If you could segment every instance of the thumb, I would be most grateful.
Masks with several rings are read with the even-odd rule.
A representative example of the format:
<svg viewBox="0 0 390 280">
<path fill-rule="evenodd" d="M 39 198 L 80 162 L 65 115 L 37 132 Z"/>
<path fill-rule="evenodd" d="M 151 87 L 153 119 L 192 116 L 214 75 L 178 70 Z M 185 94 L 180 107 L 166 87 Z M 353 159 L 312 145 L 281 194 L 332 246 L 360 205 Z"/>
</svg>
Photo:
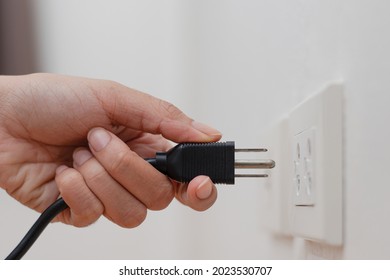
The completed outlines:
<svg viewBox="0 0 390 280">
<path fill-rule="evenodd" d="M 201 175 L 196 177 L 188 184 L 182 184 L 176 183 L 175 186 L 176 191 L 175 192 L 176 199 L 185 205 L 186 205 L 197 211 L 204 211 L 211 207 L 215 202 L 217 198 L 217 189 L 209 177 Z"/>
<path fill-rule="evenodd" d="M 111 82 L 112 84 L 108 91 L 97 91 L 97 96 L 101 103 L 107 115 L 113 123 L 119 124 L 133 129 L 154 134 L 161 134 L 167 139 L 177 142 L 207 142 L 218 141 L 222 136 L 219 131 L 207 125 L 195 121 L 188 117 L 179 109 L 170 103 L 141 92 L 126 87 L 115 82 Z"/>
</svg>

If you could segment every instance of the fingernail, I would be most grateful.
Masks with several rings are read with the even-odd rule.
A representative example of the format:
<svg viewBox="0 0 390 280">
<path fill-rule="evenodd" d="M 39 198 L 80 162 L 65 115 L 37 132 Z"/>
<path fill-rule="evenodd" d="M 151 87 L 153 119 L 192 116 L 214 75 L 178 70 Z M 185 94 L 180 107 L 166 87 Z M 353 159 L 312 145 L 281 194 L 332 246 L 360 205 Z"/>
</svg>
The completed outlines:
<svg viewBox="0 0 390 280">
<path fill-rule="evenodd" d="M 223 134 L 219 131 L 205 124 L 195 121 L 193 121 L 192 124 L 193 127 L 198 130 L 208 135 L 214 136 L 218 135 L 222 135 Z"/>
<path fill-rule="evenodd" d="M 76 166 L 80 166 L 82 165 L 93 156 L 92 155 L 88 150 L 86 150 L 82 149 L 84 150 L 78 150 L 74 152 L 73 157 L 74 162 Z"/>
<path fill-rule="evenodd" d="M 203 200 L 209 198 L 212 192 L 213 186 L 213 185 L 210 179 L 208 178 L 206 178 L 198 187 L 196 191 L 196 195 L 199 199 Z"/>
<path fill-rule="evenodd" d="M 67 169 L 68 169 L 68 166 L 62 165 L 58 167 L 57 167 L 56 171 L 56 175 L 59 175 L 60 174 Z"/>
<path fill-rule="evenodd" d="M 88 139 L 89 143 L 94 151 L 98 152 L 105 148 L 111 139 L 111 136 L 105 129 L 101 128 L 96 128 L 92 130 L 91 130 L 88 135 Z"/>
</svg>

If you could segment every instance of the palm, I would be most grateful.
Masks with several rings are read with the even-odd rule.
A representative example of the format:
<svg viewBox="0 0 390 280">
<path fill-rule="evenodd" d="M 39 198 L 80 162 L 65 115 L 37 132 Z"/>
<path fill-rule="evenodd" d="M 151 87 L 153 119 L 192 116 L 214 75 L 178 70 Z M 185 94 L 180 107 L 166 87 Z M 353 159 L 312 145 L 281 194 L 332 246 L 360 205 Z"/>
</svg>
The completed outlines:
<svg viewBox="0 0 390 280">
<path fill-rule="evenodd" d="M 6 161 L 2 162 L 2 171 L 0 177 L 1 182 L 5 186 L 8 193 L 24 204 L 38 211 L 42 211 L 47 207 L 48 201 L 53 201 L 58 197 L 59 193 L 54 180 L 56 168 L 62 163 L 69 165 L 71 158 L 71 148 L 64 146 L 50 146 L 43 144 L 22 139 L 9 138 L 7 141 L 14 142 L 9 144 L 10 151 L 16 151 L 10 153 Z"/>
</svg>

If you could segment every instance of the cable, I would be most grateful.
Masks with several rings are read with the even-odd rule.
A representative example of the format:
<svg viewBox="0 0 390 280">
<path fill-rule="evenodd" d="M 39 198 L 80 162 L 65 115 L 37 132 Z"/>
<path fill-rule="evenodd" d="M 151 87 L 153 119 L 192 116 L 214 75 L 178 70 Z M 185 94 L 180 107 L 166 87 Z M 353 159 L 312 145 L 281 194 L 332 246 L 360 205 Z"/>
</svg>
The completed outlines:
<svg viewBox="0 0 390 280">
<path fill-rule="evenodd" d="M 38 219 L 30 229 L 14 250 L 9 254 L 5 260 L 17 260 L 21 259 L 34 243 L 46 227 L 51 221 L 57 215 L 68 207 L 68 206 L 62 198 L 60 198 L 52 204 L 42 213 Z"/>
<path fill-rule="evenodd" d="M 235 149 L 235 143 L 231 141 L 229 142 L 199 143 L 182 143 L 177 145 L 167 152 L 157 152 L 155 158 L 144 159 L 158 170 L 172 179 L 181 182 L 188 183 L 195 177 L 199 175 L 204 175 L 209 176 L 212 181 L 217 184 L 234 184 L 236 177 L 267 177 L 267 174 L 235 174 L 235 169 L 269 169 L 275 166 L 274 160 L 235 160 L 235 153 L 250 152 L 266 152 L 266 149 Z M 21 259 L 39 237 L 51 220 L 68 207 L 64 200 L 60 198 L 47 208 L 41 215 L 14 250 L 7 256 L 6 260 L 17 260 Z"/>
</svg>

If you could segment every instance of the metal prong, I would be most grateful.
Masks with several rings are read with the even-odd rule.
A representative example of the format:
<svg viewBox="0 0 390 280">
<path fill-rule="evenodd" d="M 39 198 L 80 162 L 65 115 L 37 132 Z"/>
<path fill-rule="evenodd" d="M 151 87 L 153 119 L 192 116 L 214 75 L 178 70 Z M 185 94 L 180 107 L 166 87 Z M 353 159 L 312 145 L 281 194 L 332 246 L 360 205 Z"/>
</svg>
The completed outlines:
<svg viewBox="0 0 390 280">
<path fill-rule="evenodd" d="M 235 163 L 235 168 L 240 169 L 270 169 L 274 167 L 275 167 L 275 162 L 272 160 L 236 160 Z"/>
<path fill-rule="evenodd" d="M 268 150 L 264 148 L 238 148 L 240 149 L 235 149 L 235 152 L 267 152 Z"/>
<path fill-rule="evenodd" d="M 266 174 L 235 174 L 235 177 L 238 178 L 265 178 L 269 176 Z"/>
</svg>

